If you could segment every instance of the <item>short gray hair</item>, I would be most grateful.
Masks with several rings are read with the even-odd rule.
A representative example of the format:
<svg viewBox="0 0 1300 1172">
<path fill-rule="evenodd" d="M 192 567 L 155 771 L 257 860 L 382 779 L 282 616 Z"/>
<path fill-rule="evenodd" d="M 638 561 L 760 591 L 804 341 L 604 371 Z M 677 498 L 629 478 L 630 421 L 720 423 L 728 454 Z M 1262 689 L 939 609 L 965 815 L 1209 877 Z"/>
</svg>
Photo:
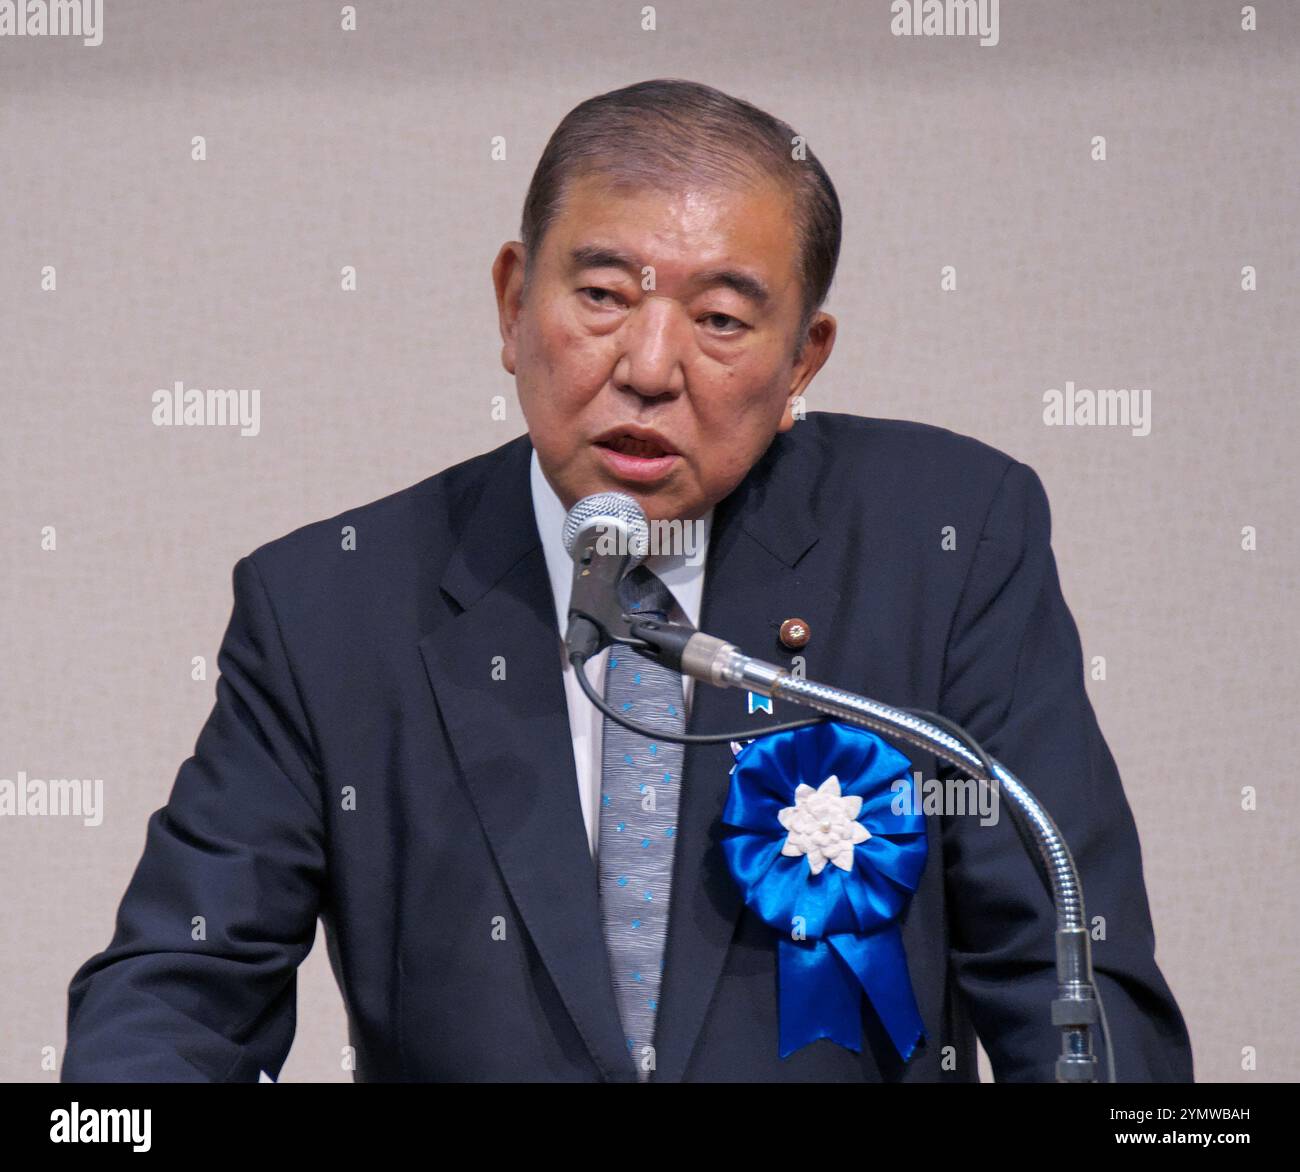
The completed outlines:
<svg viewBox="0 0 1300 1172">
<path fill-rule="evenodd" d="M 834 186 L 815 154 L 804 144 L 799 160 L 793 157 L 793 128 L 750 103 L 703 84 L 680 79 L 655 79 L 641 82 L 585 100 L 568 113 L 551 135 L 531 179 L 523 209 L 521 239 L 529 262 L 536 256 L 548 228 L 561 211 L 569 182 L 595 173 L 606 176 L 617 185 L 669 189 L 683 177 L 730 186 L 771 177 L 793 196 L 801 253 L 799 266 L 803 295 L 803 313 L 797 337 L 800 346 L 810 321 L 828 294 L 837 264 L 841 238 L 841 209 Z"/>
</svg>

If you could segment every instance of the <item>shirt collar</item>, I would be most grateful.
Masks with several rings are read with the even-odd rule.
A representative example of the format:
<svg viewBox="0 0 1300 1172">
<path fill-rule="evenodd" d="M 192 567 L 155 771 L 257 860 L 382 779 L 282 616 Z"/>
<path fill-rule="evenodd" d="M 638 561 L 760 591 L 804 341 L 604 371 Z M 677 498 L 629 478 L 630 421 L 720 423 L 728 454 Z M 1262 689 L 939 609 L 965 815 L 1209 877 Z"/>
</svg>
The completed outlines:
<svg viewBox="0 0 1300 1172">
<path fill-rule="evenodd" d="M 567 627 L 568 608 L 572 584 L 573 562 L 564 547 L 562 533 L 567 511 L 542 471 L 535 447 L 530 458 L 531 493 L 536 523 L 544 553 L 556 608 L 558 630 L 562 636 Z M 649 555 L 643 563 L 667 585 L 687 621 L 693 627 L 699 626 L 705 564 L 713 512 L 711 508 L 703 519 L 703 539 L 694 558 L 689 559 L 682 553 Z"/>
</svg>

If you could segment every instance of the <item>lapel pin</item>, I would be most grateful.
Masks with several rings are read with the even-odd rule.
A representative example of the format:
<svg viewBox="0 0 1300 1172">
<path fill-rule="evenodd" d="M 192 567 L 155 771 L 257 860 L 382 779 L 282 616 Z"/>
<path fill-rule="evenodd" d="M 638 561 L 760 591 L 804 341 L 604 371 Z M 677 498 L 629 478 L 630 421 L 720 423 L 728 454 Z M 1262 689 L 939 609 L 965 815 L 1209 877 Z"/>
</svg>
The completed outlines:
<svg viewBox="0 0 1300 1172">
<path fill-rule="evenodd" d="M 788 618 L 780 625 L 779 638 L 782 645 L 791 650 L 797 650 L 802 648 L 809 642 L 811 633 L 809 624 L 799 618 Z"/>
</svg>

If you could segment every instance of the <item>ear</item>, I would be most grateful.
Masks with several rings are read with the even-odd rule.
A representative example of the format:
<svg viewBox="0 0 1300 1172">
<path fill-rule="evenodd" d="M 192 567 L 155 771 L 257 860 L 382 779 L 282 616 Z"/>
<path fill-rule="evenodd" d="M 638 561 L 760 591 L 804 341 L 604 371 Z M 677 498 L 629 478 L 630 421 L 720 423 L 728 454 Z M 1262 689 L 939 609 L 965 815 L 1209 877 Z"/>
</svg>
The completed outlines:
<svg viewBox="0 0 1300 1172">
<path fill-rule="evenodd" d="M 836 319 L 830 314 L 818 312 L 811 321 L 792 366 L 790 388 L 780 423 L 777 428 L 778 432 L 789 431 L 794 425 L 793 407 L 815 375 L 827 361 L 833 348 L 837 326 Z"/>
<path fill-rule="evenodd" d="M 526 255 L 523 244 L 518 241 L 511 241 L 502 245 L 492 265 L 492 276 L 498 311 L 499 329 L 503 343 L 501 357 L 503 366 L 508 373 L 514 375 L 516 366 L 516 338 L 519 318 L 523 305 L 523 288 L 526 269 Z"/>
</svg>

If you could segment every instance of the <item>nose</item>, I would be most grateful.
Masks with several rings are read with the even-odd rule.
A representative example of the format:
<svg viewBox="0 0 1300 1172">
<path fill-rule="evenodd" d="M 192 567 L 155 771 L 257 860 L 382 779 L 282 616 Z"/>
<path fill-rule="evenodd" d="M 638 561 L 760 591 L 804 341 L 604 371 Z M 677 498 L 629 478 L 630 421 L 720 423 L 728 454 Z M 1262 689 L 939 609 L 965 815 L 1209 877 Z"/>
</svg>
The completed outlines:
<svg viewBox="0 0 1300 1172">
<path fill-rule="evenodd" d="M 643 300 L 627 317 L 616 335 L 622 347 L 612 375 L 614 385 L 647 398 L 681 394 L 685 388 L 684 365 L 687 349 L 692 343 L 688 320 L 684 309 L 670 298 L 651 296 Z"/>
</svg>

